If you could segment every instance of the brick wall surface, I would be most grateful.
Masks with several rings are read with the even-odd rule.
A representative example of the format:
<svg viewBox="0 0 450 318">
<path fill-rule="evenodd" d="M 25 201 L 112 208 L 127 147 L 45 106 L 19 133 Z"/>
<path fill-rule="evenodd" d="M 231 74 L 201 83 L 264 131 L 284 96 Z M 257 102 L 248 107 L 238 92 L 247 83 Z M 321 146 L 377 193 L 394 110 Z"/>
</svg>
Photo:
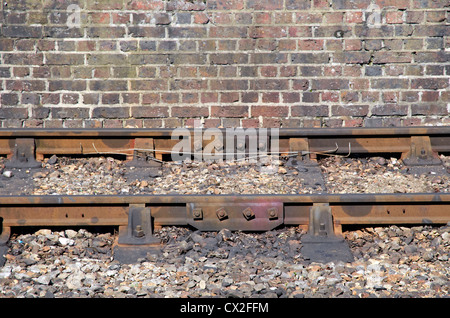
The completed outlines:
<svg viewBox="0 0 450 318">
<path fill-rule="evenodd" d="M 450 125 L 449 61 L 450 51 L 450 1 L 444 0 L 274 0 L 2 0 L 0 44 L 0 127 L 80 128 L 145 127 L 191 127 L 200 123 L 205 127 L 369 127 L 425 125 Z"/>
</svg>

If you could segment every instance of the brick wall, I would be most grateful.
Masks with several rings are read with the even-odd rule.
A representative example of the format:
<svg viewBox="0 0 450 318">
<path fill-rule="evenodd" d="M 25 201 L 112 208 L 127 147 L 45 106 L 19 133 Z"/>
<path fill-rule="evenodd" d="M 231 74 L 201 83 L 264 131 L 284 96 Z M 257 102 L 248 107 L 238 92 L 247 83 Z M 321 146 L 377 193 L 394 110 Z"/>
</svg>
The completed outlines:
<svg viewBox="0 0 450 318">
<path fill-rule="evenodd" d="M 448 0 L 376 0 L 372 2 L 361 0 L 43 0 L 2 0 L 0 50 L 1 127 L 81 128 L 104 127 L 171 127 L 192 126 L 197 118 L 207 127 L 329 127 L 435 125 L 449 125 L 450 101 L 449 87 L 450 7 Z"/>
</svg>

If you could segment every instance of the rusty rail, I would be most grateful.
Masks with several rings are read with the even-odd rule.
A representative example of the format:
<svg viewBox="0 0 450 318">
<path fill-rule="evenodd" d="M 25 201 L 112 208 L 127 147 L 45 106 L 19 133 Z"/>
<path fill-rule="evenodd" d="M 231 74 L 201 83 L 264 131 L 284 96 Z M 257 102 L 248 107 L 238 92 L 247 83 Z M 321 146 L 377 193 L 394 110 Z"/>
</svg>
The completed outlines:
<svg viewBox="0 0 450 318">
<path fill-rule="evenodd" d="M 23 226 L 44 226 L 109 225 L 124 226 L 128 221 L 128 210 L 130 206 L 142 205 L 150 209 L 155 226 L 178 225 L 189 225 L 201 230 L 217 230 L 223 228 L 238 230 L 269 230 L 283 224 L 308 225 L 310 208 L 317 204 L 327 204 L 331 207 L 335 224 L 384 224 L 447 223 L 450 219 L 450 193 L 431 194 L 350 194 L 276 195 L 156 195 L 115 196 L 111 195 L 85 196 L 0 196 L 0 218 L 4 227 Z M 255 216 L 249 219 L 243 213 L 249 207 Z M 222 209 L 227 213 L 228 218 L 221 219 L 217 212 Z M 196 209 L 201 210 L 201 215 L 195 215 Z"/>
<path fill-rule="evenodd" d="M 379 128 L 341 128 L 281 129 L 277 130 L 280 151 L 286 153 L 292 149 L 292 144 L 297 144 L 301 141 L 302 147 L 311 152 L 323 152 L 337 147 L 336 154 L 345 154 L 349 152 L 361 154 L 388 153 L 400 153 L 405 155 L 411 151 L 411 145 L 414 140 L 425 140 L 430 146 L 434 152 L 450 152 L 450 126 L 443 127 Z M 7 155 L 11 157 L 14 153 L 16 140 L 30 139 L 34 141 L 36 157 L 40 159 L 47 155 L 88 155 L 114 152 L 129 156 L 133 156 L 133 151 L 139 143 L 162 150 L 170 150 L 177 141 L 171 139 L 172 129 L 77 129 L 73 130 L 63 129 L 0 129 L 0 155 Z M 193 135 L 195 129 L 189 129 Z M 220 130 L 226 132 L 226 128 Z"/>
<path fill-rule="evenodd" d="M 298 225 L 310 228 L 314 222 L 322 229 L 327 221 L 312 220 L 314 212 L 331 219 L 333 232 L 340 233 L 342 224 L 444 224 L 450 221 L 450 193 L 431 194 L 427 193 L 403 194 L 325 194 L 308 195 L 145 195 L 123 196 L 112 195 L 102 196 L 0 196 L 0 246 L 8 238 L 12 227 L 23 226 L 119 226 L 119 239 L 127 245 L 136 243 L 135 224 L 139 228 L 137 236 L 151 237 L 152 228 L 169 225 L 188 225 L 203 231 L 213 231 L 225 228 L 232 230 L 255 231 L 271 230 L 281 225 Z M 279 142 L 279 153 L 296 153 L 299 159 L 306 158 L 314 161 L 316 154 L 334 149 L 335 154 L 371 155 L 381 153 L 399 154 L 405 163 L 413 165 L 439 165 L 438 153 L 450 153 L 450 127 L 412 127 L 401 128 L 280 129 L 275 132 Z M 0 129 L 0 155 L 6 155 L 11 161 L 24 161 L 31 167 L 49 155 L 86 155 L 114 153 L 124 155 L 128 161 L 134 160 L 137 150 L 144 150 L 159 160 L 164 159 L 163 154 L 170 151 L 178 140 L 171 139 L 172 129 L 80 129 L 76 130 L 56 129 Z M 269 139 L 274 137 L 269 129 Z M 142 230 L 141 224 L 145 224 L 146 229 Z M 194 130 L 190 128 L 189 133 L 194 134 Z"/>
</svg>

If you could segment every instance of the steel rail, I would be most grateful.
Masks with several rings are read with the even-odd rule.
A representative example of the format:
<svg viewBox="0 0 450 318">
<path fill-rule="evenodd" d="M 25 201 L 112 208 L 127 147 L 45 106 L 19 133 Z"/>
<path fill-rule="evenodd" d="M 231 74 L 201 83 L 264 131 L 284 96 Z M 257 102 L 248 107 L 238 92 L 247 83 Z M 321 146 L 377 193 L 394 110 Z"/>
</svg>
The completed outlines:
<svg viewBox="0 0 450 318">
<path fill-rule="evenodd" d="M 423 223 L 446 224 L 450 219 L 450 193 L 416 193 L 412 194 L 340 194 L 256 195 L 123 195 L 33 196 L 0 196 L 0 218 L 4 227 L 58 225 L 62 226 L 85 225 L 126 225 L 128 221 L 128 210 L 130 206 L 144 206 L 150 208 L 152 217 L 156 226 L 177 225 L 189 225 L 202 230 L 217 230 L 221 228 L 231 228 L 237 230 L 268 230 L 283 224 L 309 225 L 309 212 L 312 206 L 319 204 L 326 204 L 330 206 L 336 224 L 412 224 Z M 250 221 L 244 218 L 242 212 L 247 208 L 253 209 L 255 216 Z M 215 213 L 222 208 L 230 215 L 226 220 L 220 220 Z M 276 216 L 271 218 L 267 211 L 274 207 L 278 209 Z M 193 213 L 194 209 L 202 209 L 202 218 L 195 217 Z"/>
<path fill-rule="evenodd" d="M 6 244 L 12 227 L 33 226 L 119 226 L 119 246 L 154 244 L 151 228 L 170 225 L 191 226 L 202 231 L 213 231 L 225 228 L 232 230 L 253 231 L 271 230 L 281 225 L 297 225 L 307 227 L 309 232 L 324 232 L 323 228 L 331 226 L 333 230 L 324 236 L 336 244 L 334 233 L 340 233 L 342 224 L 444 224 L 450 221 L 450 193 L 376 194 L 324 194 L 273 195 L 86 195 L 70 196 L 66 195 L 32 196 L 0 196 L 0 248 Z M 320 154 L 352 155 L 401 154 L 401 158 L 407 165 L 440 165 L 438 153 L 450 153 L 450 127 L 356 128 L 268 129 L 263 136 L 267 152 L 272 151 L 269 141 L 277 139 L 278 154 L 297 154 L 297 159 L 308 164 Z M 126 156 L 127 161 L 134 161 L 137 152 L 145 152 L 160 162 L 170 154 L 178 140 L 171 137 L 175 129 L 0 129 L 0 155 L 7 155 L 9 160 L 35 167 L 40 165 L 46 155 L 69 155 L 120 154 Z M 192 138 L 208 130 L 184 129 Z M 145 227 L 148 239 L 141 241 L 141 224 Z M 223 134 L 235 134 L 233 129 L 218 129 Z M 209 143 L 203 139 L 200 150 Z M 315 250 L 317 237 L 313 236 L 312 241 Z M 191 138 L 194 149 L 198 147 Z"/>
</svg>

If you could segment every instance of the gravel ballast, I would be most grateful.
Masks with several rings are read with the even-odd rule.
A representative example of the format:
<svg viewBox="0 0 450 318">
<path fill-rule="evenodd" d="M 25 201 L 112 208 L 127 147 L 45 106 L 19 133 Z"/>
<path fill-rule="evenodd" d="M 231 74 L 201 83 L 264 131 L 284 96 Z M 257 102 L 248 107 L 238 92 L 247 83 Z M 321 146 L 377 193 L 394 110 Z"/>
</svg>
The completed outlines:
<svg viewBox="0 0 450 318">
<path fill-rule="evenodd" d="M 0 297 L 5 298 L 95 298 L 99 297 L 126 298 L 199 298 L 220 297 L 257 298 L 352 298 L 421 297 L 426 298 L 449 297 L 449 270 L 450 224 L 439 226 L 435 225 L 346 228 L 343 233 L 354 257 L 354 262 L 315 263 L 303 258 L 301 252 L 304 229 L 300 227 L 285 227 L 262 233 L 232 232 L 226 229 L 216 232 L 201 232 L 182 227 L 165 227 L 155 230 L 154 235 L 162 240 L 161 253 L 143 258 L 134 264 L 121 264 L 112 257 L 112 248 L 117 236 L 117 231 L 93 228 L 71 229 L 41 228 L 13 234 L 9 242 L 5 265 L 0 270 Z M 326 157 L 319 160 L 325 187 L 307 183 L 302 177 L 302 171 L 292 166 L 283 158 L 273 158 L 265 166 L 271 169 L 261 170 L 261 166 L 244 162 L 226 163 L 207 163 L 201 162 L 165 163 L 158 174 L 129 179 L 130 168 L 117 158 L 102 157 L 98 158 L 49 158 L 41 170 L 18 171 L 2 169 L 0 192 L 4 195 L 31 194 L 37 195 L 164 194 L 298 194 L 321 193 L 446 193 L 450 190 L 448 174 L 412 174 L 397 158 L 356 158 Z M 446 156 L 440 156 L 446 168 L 450 162 Z"/>
</svg>

